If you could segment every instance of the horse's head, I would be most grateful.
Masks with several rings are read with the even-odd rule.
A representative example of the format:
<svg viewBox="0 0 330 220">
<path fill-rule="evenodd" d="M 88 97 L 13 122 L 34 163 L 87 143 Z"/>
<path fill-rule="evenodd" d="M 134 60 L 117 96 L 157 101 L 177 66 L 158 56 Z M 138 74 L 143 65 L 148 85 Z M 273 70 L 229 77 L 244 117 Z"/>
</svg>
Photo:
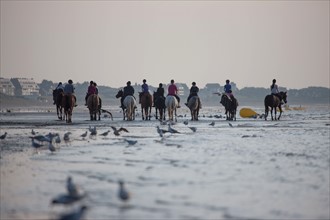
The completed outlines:
<svg viewBox="0 0 330 220">
<path fill-rule="evenodd" d="M 120 89 L 115 97 L 118 98 L 122 97 L 123 95 L 123 90 L 121 88 L 121 91 Z"/>
<path fill-rule="evenodd" d="M 287 102 L 287 92 L 280 92 L 280 95 L 282 99 L 286 104 Z"/>
</svg>

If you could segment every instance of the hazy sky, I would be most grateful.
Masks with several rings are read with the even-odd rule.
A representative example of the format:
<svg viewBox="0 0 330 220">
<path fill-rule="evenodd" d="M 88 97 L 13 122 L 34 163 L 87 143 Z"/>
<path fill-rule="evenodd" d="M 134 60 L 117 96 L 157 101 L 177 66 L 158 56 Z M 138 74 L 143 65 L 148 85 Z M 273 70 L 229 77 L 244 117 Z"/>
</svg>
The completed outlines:
<svg viewBox="0 0 330 220">
<path fill-rule="evenodd" d="M 215 82 L 223 85 L 226 79 L 235 82 L 239 89 L 248 86 L 269 87 L 273 78 L 277 79 L 279 86 L 298 89 L 310 86 L 329 86 L 329 1 L 155 1 L 1 1 L 1 77 L 32 77 L 39 83 L 43 79 L 66 82 L 70 78 L 75 82 L 95 80 L 98 84 L 116 87 L 124 86 L 128 80 L 139 83 L 145 78 L 149 84 L 157 86 L 159 82 L 168 83 L 172 78 L 177 82 L 183 82 L 190 85 L 193 80 L 202 88 L 206 83 Z"/>
</svg>

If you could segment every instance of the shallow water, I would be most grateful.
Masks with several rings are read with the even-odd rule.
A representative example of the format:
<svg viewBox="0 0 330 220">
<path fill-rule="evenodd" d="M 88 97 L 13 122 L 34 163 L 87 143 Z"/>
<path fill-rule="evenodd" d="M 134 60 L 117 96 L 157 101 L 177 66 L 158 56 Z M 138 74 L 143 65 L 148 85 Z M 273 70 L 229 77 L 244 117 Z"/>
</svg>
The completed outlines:
<svg viewBox="0 0 330 220">
<path fill-rule="evenodd" d="M 172 125 L 180 134 L 166 134 L 161 139 L 156 130 L 156 125 L 167 130 L 167 125 L 161 125 L 154 118 L 150 121 L 142 121 L 139 114 L 134 122 L 123 121 L 119 111 L 113 108 L 114 120 L 107 118 L 94 122 L 89 121 L 87 112 L 82 110 L 74 112 L 72 124 L 68 125 L 56 119 L 53 111 L 2 113 L 1 118 L 1 133 L 8 132 L 7 138 L 1 141 L 1 219 L 51 219 L 82 204 L 88 205 L 86 219 L 278 219 L 330 219 L 329 184 L 330 160 L 329 153 L 330 123 L 329 106 L 307 107 L 305 111 L 285 111 L 280 121 L 266 121 L 262 119 L 243 119 L 238 116 L 237 121 L 230 122 L 232 126 L 223 118 L 223 109 L 216 107 L 206 107 L 201 110 L 199 122 L 190 122 L 184 126 L 183 121 L 191 119 L 186 108 L 178 109 L 178 122 Z M 63 134 L 68 131 L 72 132 L 70 143 L 61 143 L 60 150 L 52 154 L 46 148 L 35 154 L 29 138 L 32 128 L 41 134 L 57 131 L 63 140 Z M 89 196 L 73 207 L 49 206 L 51 199 L 65 192 L 66 178 L 70 175 Z M 119 137 L 111 133 L 105 138 L 101 136 L 81 138 L 81 134 L 88 130 L 89 125 L 96 126 L 99 134 L 110 129 L 110 125 L 128 128 L 129 133 L 122 132 Z M 124 180 L 127 188 L 131 193 L 131 200 L 125 205 L 117 197 L 119 179 Z M 125 139 L 138 141 L 135 145 L 128 145 Z M 188 126 L 193 126 L 198 129 L 194 133 Z M 251 107 L 261 113 L 263 108 Z M 212 121 L 216 122 L 214 126 L 209 125 Z"/>
</svg>

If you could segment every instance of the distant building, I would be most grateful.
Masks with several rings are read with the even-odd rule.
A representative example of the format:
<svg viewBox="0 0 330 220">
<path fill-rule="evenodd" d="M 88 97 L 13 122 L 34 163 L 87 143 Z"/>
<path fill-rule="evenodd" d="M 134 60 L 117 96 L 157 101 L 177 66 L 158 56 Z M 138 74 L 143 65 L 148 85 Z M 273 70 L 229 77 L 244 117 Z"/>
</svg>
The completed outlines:
<svg viewBox="0 0 330 220">
<path fill-rule="evenodd" d="M 39 96 L 39 87 L 35 81 L 34 82 L 33 78 L 12 78 L 11 81 L 15 88 L 15 95 L 20 96 Z"/>
<path fill-rule="evenodd" d="M 223 92 L 223 88 L 222 90 L 221 87 L 219 83 L 208 83 L 206 84 L 204 89 L 210 92 L 214 93 Z"/>
<path fill-rule="evenodd" d="M 15 88 L 13 84 L 10 80 L 11 79 L 0 78 L 0 93 L 2 93 L 6 95 L 13 96 L 15 95 Z"/>
</svg>

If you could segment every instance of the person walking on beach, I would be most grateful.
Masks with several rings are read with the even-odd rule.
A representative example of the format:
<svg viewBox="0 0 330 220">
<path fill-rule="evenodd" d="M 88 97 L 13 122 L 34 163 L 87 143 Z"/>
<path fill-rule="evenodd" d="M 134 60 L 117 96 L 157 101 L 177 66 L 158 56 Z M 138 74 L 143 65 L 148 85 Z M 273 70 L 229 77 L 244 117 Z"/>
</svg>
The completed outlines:
<svg viewBox="0 0 330 220">
<path fill-rule="evenodd" d="M 67 95 L 73 95 L 73 96 L 75 100 L 75 107 L 77 106 L 76 101 L 76 97 L 74 93 L 75 87 L 74 89 L 73 82 L 70 78 L 68 81 L 68 84 L 65 85 L 64 90 L 64 94 Z"/>
<path fill-rule="evenodd" d="M 180 108 L 180 99 L 178 95 L 178 89 L 176 85 L 175 86 L 174 81 L 172 78 L 171 83 L 168 88 L 168 95 L 170 95 L 175 96 L 178 102 L 178 108 Z"/>
</svg>

